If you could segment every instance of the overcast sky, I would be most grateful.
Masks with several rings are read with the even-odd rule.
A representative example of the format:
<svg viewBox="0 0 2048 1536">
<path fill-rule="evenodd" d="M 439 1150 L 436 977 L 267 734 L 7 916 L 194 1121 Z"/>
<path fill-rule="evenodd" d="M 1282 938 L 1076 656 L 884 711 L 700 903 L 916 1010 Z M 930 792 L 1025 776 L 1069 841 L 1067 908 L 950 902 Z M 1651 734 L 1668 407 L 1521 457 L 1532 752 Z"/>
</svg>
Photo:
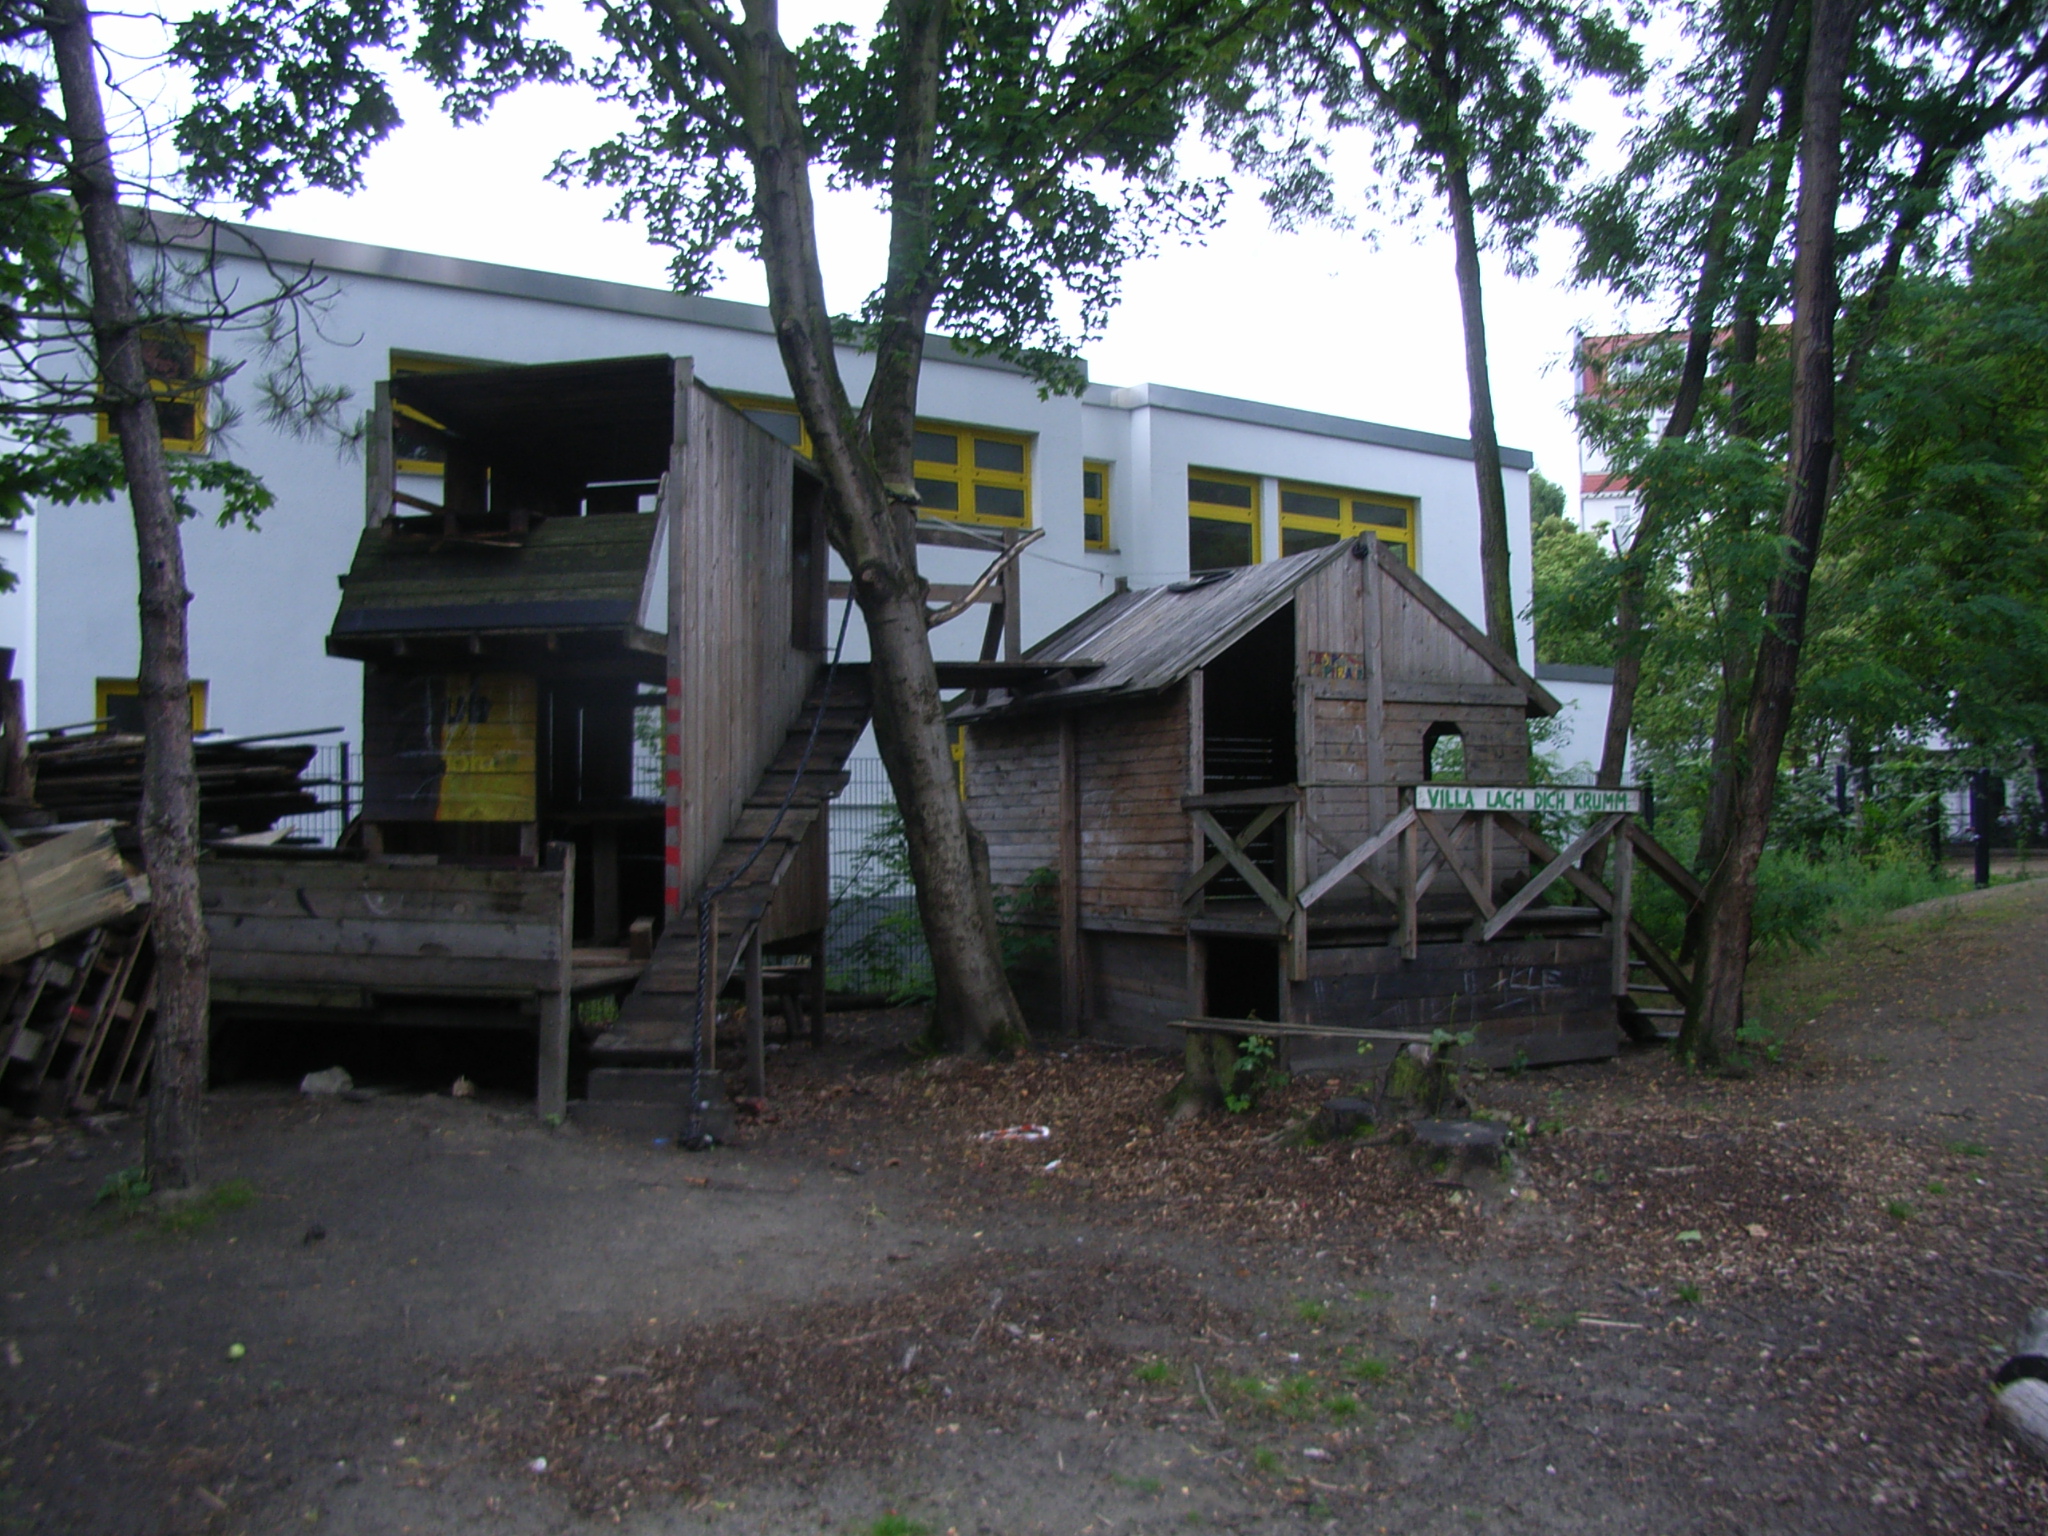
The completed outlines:
<svg viewBox="0 0 2048 1536">
<path fill-rule="evenodd" d="M 1162 383 L 1461 436 L 1468 432 L 1468 403 L 1449 236 L 1433 226 L 1283 233 L 1271 228 L 1251 187 L 1233 197 L 1228 223 L 1196 248 L 1173 247 L 1127 272 L 1123 300 L 1104 335 L 1086 349 L 1093 379 L 1110 384 Z M 482 125 L 456 130 L 440 115 L 431 92 L 402 83 L 406 125 L 373 154 L 364 190 L 349 198 L 313 192 L 282 201 L 253 222 L 304 232 L 624 282 L 665 286 L 664 257 L 632 227 L 606 221 L 607 198 L 592 191 L 551 187 L 544 176 L 556 153 L 602 140 L 617 120 L 577 88 L 532 88 L 503 103 Z M 1538 468 L 1576 495 L 1578 468 L 1569 412 L 1572 334 L 1663 323 L 1661 314 L 1627 314 L 1604 293 L 1570 286 L 1570 240 L 1557 231 L 1540 241 L 1536 275 L 1510 279 L 1495 258 L 1485 263 L 1486 306 L 1498 430 L 1505 445 L 1533 450 Z M 855 308 L 881 272 L 886 222 L 871 203 L 820 191 L 827 296 L 837 309 Z M 1625 121 L 1618 105 L 1599 93 L 1576 106 L 1595 131 L 1594 164 L 1613 159 Z M 837 13 L 864 21 L 876 7 L 812 0 L 784 5 L 786 36 Z M 760 303 L 766 295 L 756 264 L 734 256 L 714 293 Z M 591 35 L 579 6 L 551 0 L 548 27 L 573 43 Z"/>
</svg>

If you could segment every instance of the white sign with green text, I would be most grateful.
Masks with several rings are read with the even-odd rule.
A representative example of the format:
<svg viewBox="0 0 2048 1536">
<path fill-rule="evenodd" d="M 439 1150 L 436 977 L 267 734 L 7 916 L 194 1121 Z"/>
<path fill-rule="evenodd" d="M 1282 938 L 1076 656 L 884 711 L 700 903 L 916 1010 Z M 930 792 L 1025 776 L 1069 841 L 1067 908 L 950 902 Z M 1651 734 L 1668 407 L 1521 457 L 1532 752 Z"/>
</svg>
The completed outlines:
<svg viewBox="0 0 2048 1536">
<path fill-rule="evenodd" d="M 1445 813 L 1482 812 L 1588 814 L 1640 814 L 1643 794 L 1639 789 L 1560 786 L 1515 786 L 1493 787 L 1446 783 L 1426 783 L 1412 787 L 1413 803 L 1416 810 Z"/>
</svg>

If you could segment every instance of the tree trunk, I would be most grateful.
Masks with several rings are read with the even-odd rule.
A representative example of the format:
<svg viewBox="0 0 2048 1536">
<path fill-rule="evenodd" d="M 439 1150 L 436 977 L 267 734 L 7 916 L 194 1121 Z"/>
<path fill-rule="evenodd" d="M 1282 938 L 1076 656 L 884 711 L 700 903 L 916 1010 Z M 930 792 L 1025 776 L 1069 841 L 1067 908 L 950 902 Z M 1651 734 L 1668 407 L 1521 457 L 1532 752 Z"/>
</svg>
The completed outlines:
<svg viewBox="0 0 2048 1536">
<path fill-rule="evenodd" d="M 745 99 L 770 311 L 795 399 L 812 434 L 816 462 L 832 490 L 827 509 L 833 544 L 847 564 L 868 634 L 877 741 L 902 813 L 919 910 L 934 970 L 936 1032 L 952 1049 L 982 1051 L 1009 1049 L 1025 1039 L 1023 1020 L 1004 971 L 986 868 L 958 791 L 926 621 L 926 584 L 918 573 L 910 481 L 918 371 L 930 291 L 911 273 L 920 246 L 929 265 L 928 166 L 930 136 L 899 120 L 901 152 L 925 161 L 906 166 L 892 194 L 891 314 L 883 320 L 883 346 L 864 418 L 857 418 L 837 366 L 831 314 L 824 298 L 804 132 L 790 54 L 773 27 L 772 12 L 747 22 Z M 936 57 L 919 45 L 908 68 L 928 75 L 905 90 L 937 112 Z M 932 2 L 903 15 L 903 25 L 918 31 L 944 25 L 945 6 Z"/>
<path fill-rule="evenodd" d="M 78 206 L 92 289 L 91 320 L 107 416 L 118 439 L 135 524 L 140 580 L 139 692 L 146 740 L 141 835 L 153 902 L 152 932 L 157 968 L 154 1049 L 146 1126 L 146 1169 L 154 1188 L 183 1190 L 197 1182 L 200 1117 L 206 1074 L 208 1019 L 208 947 L 197 886 L 198 790 L 193 756 L 189 692 L 186 583 L 178 519 L 141 344 L 141 320 L 101 100 L 90 16 L 81 0 L 48 0 L 43 13 L 62 91 L 70 150 L 69 183 Z"/>
<path fill-rule="evenodd" d="M 1620 574 L 1616 608 L 1616 665 L 1597 784 L 1610 788 L 1622 782 L 1641 672 L 1643 564 L 1654 547 L 1656 509 L 1646 503 L 1640 507 Z M 1688 318 L 1688 343 L 1678 391 L 1662 437 L 1667 442 L 1683 441 L 1693 428 L 1703 396 L 1739 190 L 1736 180 L 1724 178 L 1708 216 L 1700 273 Z M 1728 155 L 1731 161 L 1751 151 L 1783 56 L 1794 0 L 1776 0 L 1747 74 L 1743 99 L 1730 128 Z"/>
<path fill-rule="evenodd" d="M 1726 852 L 1709 881 L 1695 992 L 1678 1044 L 1680 1055 L 1708 1067 L 1726 1058 L 1740 1024 L 1758 867 L 1769 830 L 1778 766 L 1795 698 L 1811 575 L 1821 539 L 1832 481 L 1835 446 L 1835 324 L 1839 300 L 1834 244 L 1841 168 L 1844 82 L 1855 31 L 1857 0 L 1813 0 L 1804 95 L 1793 291 L 1791 481 L 1782 522 L 1785 558 L 1771 586 L 1751 690 L 1746 747 Z"/>
<path fill-rule="evenodd" d="M 1510 575 L 1509 528 L 1490 381 L 1476 222 L 1467 167 L 1454 159 L 1447 165 L 1446 190 L 1454 237 L 1456 278 L 1462 319 L 1470 406 L 1470 431 L 1480 519 L 1480 560 L 1487 636 L 1514 658 L 1517 654 L 1514 607 Z"/>
</svg>

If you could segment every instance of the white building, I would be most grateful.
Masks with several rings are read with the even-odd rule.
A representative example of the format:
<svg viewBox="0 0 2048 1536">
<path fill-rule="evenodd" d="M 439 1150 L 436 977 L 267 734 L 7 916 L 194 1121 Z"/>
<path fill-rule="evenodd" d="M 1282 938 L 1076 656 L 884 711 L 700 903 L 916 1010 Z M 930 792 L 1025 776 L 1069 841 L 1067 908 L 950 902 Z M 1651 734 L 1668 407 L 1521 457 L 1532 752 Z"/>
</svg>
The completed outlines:
<svg viewBox="0 0 2048 1536">
<path fill-rule="evenodd" d="M 1402 547 L 1424 577 L 1476 623 L 1483 623 L 1477 509 L 1468 442 L 1460 439 L 1150 384 L 1047 399 L 1022 371 L 934 344 L 922 372 L 919 480 L 926 514 L 998 528 L 1044 528 L 1022 559 L 1022 635 L 1027 646 L 1114 590 L 1178 580 L 1195 567 L 1269 559 L 1368 528 Z M 369 406 L 376 382 L 404 371 L 655 354 L 693 357 L 696 377 L 736 398 L 768 426 L 794 433 L 785 377 L 764 308 L 664 291 L 245 227 L 225 232 L 222 281 L 256 291 L 273 280 L 252 257 L 321 274 L 329 299 L 306 343 L 310 380 L 351 391 L 350 413 Z M 264 424 L 255 401 L 258 338 L 226 331 L 203 341 L 215 363 L 246 363 L 204 410 L 218 425 L 200 444 L 257 472 L 279 498 L 258 531 L 197 521 L 186 528 L 193 671 L 204 725 L 236 736 L 335 725 L 360 739 L 361 667 L 326 655 L 324 642 L 365 516 L 361 458 Z M 136 562 L 126 505 L 45 509 L 0 548 L 21 584 L 0 599 L 0 644 L 13 645 L 34 726 L 100 718 L 137 672 Z M 1517 610 L 1526 608 L 1530 584 L 1527 451 L 1504 450 Z M 971 582 L 988 560 L 981 551 L 926 547 L 919 556 L 934 583 Z M 1580 702 L 1564 761 L 1596 757 L 1605 704 L 1595 688 Z M 969 616 L 933 634 L 942 658 L 977 655 L 983 626 Z M 839 362 L 855 394 L 865 387 L 869 360 L 848 349 Z M 863 657 L 865 636 L 853 625 L 848 659 Z"/>
</svg>

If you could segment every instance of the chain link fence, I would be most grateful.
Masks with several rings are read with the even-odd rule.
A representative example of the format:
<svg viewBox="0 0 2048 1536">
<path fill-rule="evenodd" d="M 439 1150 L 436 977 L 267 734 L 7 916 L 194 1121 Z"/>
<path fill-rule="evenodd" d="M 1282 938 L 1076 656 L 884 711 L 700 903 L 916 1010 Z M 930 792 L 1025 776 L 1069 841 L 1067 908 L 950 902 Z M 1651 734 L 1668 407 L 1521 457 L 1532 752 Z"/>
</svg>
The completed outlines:
<svg viewBox="0 0 2048 1536">
<path fill-rule="evenodd" d="M 930 964 L 917 917 L 900 814 L 881 761 L 856 756 L 848 762 L 849 784 L 832 805 L 830 827 L 831 902 L 826 939 L 829 985 L 833 991 L 879 995 L 914 993 L 929 980 Z"/>
</svg>

